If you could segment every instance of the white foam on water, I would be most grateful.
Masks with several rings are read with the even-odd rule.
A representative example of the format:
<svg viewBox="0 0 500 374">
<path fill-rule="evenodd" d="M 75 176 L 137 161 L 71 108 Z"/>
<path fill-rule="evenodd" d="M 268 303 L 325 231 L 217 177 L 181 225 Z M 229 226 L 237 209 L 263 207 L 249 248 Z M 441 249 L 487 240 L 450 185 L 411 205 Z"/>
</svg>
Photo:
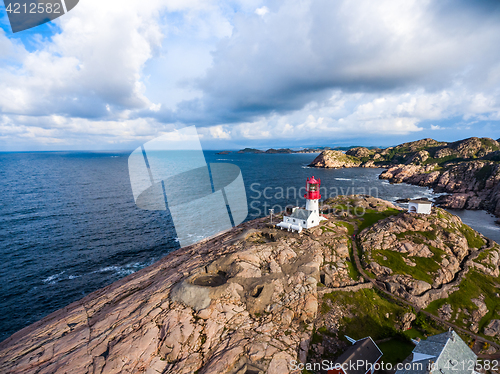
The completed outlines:
<svg viewBox="0 0 500 374">
<path fill-rule="evenodd" d="M 65 271 L 63 271 L 57 274 L 52 275 L 48 277 L 43 280 L 43 283 L 55 284 L 58 280 L 60 280 L 61 275 L 65 273 Z"/>
</svg>

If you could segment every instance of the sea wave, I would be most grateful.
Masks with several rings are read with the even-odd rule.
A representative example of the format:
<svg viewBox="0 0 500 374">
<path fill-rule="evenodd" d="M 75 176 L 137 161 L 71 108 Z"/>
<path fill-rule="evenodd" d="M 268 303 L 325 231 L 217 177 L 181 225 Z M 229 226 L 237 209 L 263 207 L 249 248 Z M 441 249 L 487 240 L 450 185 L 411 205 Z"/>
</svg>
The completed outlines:
<svg viewBox="0 0 500 374">
<path fill-rule="evenodd" d="M 66 272 L 64 271 L 61 272 L 53 275 L 52 275 L 42 280 L 43 283 L 53 284 L 60 280 L 61 276 Z"/>
<path fill-rule="evenodd" d="M 106 273 L 110 273 L 108 272 L 114 273 L 122 277 L 132 274 L 139 270 L 152 264 L 157 259 L 153 258 L 148 261 L 144 262 L 135 262 L 120 266 L 118 265 L 107 266 L 96 270 L 89 274 Z"/>
</svg>

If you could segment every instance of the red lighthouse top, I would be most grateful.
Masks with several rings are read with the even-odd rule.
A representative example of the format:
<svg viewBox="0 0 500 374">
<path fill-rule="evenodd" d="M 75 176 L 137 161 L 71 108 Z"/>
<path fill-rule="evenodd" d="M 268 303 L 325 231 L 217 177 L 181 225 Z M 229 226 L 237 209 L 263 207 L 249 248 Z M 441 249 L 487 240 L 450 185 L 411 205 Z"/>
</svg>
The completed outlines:
<svg viewBox="0 0 500 374">
<path fill-rule="evenodd" d="M 321 183 L 320 179 L 316 180 L 313 175 L 312 178 L 307 178 L 306 185 L 306 193 L 304 196 L 306 199 L 313 200 L 321 199 L 320 191 L 320 187 Z"/>
</svg>

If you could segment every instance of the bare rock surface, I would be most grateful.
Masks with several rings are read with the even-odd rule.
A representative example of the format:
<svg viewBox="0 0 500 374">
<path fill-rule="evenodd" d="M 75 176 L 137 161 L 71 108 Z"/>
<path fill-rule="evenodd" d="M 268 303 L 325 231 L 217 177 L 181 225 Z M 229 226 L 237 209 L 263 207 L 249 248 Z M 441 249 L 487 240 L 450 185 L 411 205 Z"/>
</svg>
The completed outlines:
<svg viewBox="0 0 500 374">
<path fill-rule="evenodd" d="M 479 248 L 486 247 L 487 240 L 463 224 L 459 217 L 453 215 L 435 206 L 430 216 L 413 213 L 403 213 L 391 216 L 376 223 L 359 234 L 359 241 L 363 254 L 362 259 L 365 267 L 384 283 L 389 291 L 422 307 L 426 307 L 431 301 L 446 297 L 457 288 L 462 278 L 471 267 L 488 269 L 490 274 L 495 274 L 498 270 L 499 246 L 495 244 L 478 258 Z M 473 248 L 472 243 L 478 246 Z"/>
<path fill-rule="evenodd" d="M 320 153 L 310 165 L 311 166 L 326 168 L 335 168 L 356 167 L 360 166 L 361 162 L 355 157 L 347 155 L 340 151 L 327 150 Z"/>
<path fill-rule="evenodd" d="M 491 321 L 490 322 L 487 326 L 484 331 L 485 335 L 492 336 L 500 336 L 500 320 L 496 319 L 495 319 Z"/>
<path fill-rule="evenodd" d="M 154 264 L 89 295 L 18 332 L 0 344 L 0 372 L 6 373 L 221 373 L 260 372 L 265 373 L 291 373 L 290 360 L 306 359 L 314 320 L 318 311 L 317 285 L 321 280 L 330 287 L 357 284 L 350 277 L 346 263 L 349 259 L 347 228 L 331 220 L 322 227 L 300 235 L 267 227 L 261 219 L 246 223 L 213 239 L 176 251 Z"/>
</svg>

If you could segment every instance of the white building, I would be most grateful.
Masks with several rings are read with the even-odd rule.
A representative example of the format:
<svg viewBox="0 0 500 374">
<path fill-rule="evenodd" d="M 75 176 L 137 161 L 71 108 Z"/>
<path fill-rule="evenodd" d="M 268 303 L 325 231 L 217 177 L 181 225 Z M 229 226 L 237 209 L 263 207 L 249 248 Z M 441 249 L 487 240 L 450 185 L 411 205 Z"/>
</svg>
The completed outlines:
<svg viewBox="0 0 500 374">
<path fill-rule="evenodd" d="M 276 225 L 282 229 L 284 228 L 290 231 L 297 231 L 300 233 L 303 229 L 307 229 L 319 225 L 320 220 L 325 220 L 325 218 L 321 217 L 319 213 L 319 200 L 321 196 L 319 191 L 321 182 L 320 180 L 316 180 L 314 176 L 311 178 L 307 178 L 306 185 L 306 193 L 304 197 L 306 198 L 306 208 L 294 208 L 291 215 L 283 217 L 283 221 Z"/>
<path fill-rule="evenodd" d="M 409 203 L 408 212 L 410 213 L 431 214 L 432 202 L 425 200 L 417 199 L 419 200 L 410 200 Z"/>
</svg>

